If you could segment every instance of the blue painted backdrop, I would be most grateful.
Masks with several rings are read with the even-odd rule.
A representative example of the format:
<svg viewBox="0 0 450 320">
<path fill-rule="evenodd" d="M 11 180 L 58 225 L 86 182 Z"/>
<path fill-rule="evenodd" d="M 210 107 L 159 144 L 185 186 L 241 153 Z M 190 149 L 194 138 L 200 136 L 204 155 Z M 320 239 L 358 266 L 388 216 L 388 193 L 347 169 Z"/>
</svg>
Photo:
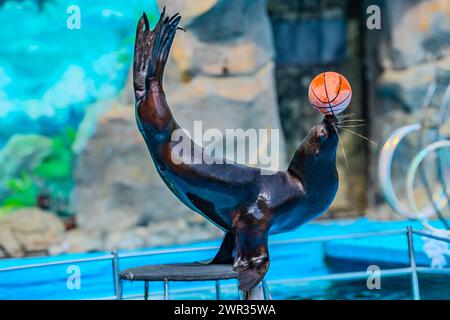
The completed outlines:
<svg viewBox="0 0 450 320">
<path fill-rule="evenodd" d="M 46 135 L 52 135 L 59 132 L 66 126 L 77 126 L 82 119 L 85 109 L 96 100 L 116 96 L 124 84 L 132 56 L 132 50 L 136 21 L 143 10 L 150 12 L 152 19 L 157 12 L 155 0 L 62 0 L 44 1 L 40 7 L 38 1 L 18 1 L 7 0 L 0 8 L 0 128 L 0 147 L 5 144 L 10 137 L 18 133 L 38 133 Z M 71 16 L 66 9 L 71 5 L 77 5 L 80 9 L 81 29 L 68 29 L 67 20 Z"/>
<path fill-rule="evenodd" d="M 117 97 L 125 85 L 131 64 L 136 24 L 143 11 L 147 12 L 151 24 L 155 25 L 159 12 L 155 0 L 7 0 L 0 3 L 0 216 L 10 213 L 13 208 L 35 206 L 38 198 L 45 194 L 67 207 L 73 183 L 72 174 L 75 155 L 72 147 L 77 135 L 79 126 L 87 110 L 100 100 Z"/>
</svg>

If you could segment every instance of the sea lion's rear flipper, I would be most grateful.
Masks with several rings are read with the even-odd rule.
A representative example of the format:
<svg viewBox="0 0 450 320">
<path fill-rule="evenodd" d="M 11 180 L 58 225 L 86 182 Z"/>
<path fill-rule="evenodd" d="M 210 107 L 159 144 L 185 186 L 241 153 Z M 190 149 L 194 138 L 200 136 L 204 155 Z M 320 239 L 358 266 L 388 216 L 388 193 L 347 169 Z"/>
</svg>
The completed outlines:
<svg viewBox="0 0 450 320">
<path fill-rule="evenodd" d="M 238 273 L 239 287 L 244 292 L 249 291 L 256 287 L 264 277 L 269 267 L 270 263 L 268 249 L 268 233 L 265 229 L 262 224 L 246 224 L 236 230 L 235 238 L 236 244 L 236 256 L 233 267 Z"/>
<path fill-rule="evenodd" d="M 211 264 L 228 264 L 233 263 L 234 259 L 233 257 L 233 253 L 235 246 L 235 240 L 234 236 L 231 232 L 227 232 L 217 253 L 213 259 L 208 263 Z"/>
<path fill-rule="evenodd" d="M 161 14 L 160 18 L 154 29 L 150 30 L 148 19 L 144 12 L 138 23 L 136 34 L 133 65 L 133 70 L 134 86 L 136 101 L 139 101 L 144 95 L 152 79 L 161 82 L 163 75 L 165 65 L 167 61 L 170 49 L 181 18 L 177 13 L 171 17 L 166 17 L 164 8 Z"/>
</svg>

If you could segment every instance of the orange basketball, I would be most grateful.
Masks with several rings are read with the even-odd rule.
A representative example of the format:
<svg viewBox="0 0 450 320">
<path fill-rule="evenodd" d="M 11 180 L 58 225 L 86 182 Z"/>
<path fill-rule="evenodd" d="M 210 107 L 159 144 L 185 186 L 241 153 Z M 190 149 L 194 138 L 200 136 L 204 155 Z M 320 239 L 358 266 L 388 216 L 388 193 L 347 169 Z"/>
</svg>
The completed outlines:
<svg viewBox="0 0 450 320">
<path fill-rule="evenodd" d="M 323 72 L 315 77 L 311 82 L 309 87 L 308 96 L 311 105 L 325 115 L 336 115 L 345 110 L 351 101 L 352 91 L 351 87 L 347 79 L 341 74 L 334 72 Z"/>
</svg>

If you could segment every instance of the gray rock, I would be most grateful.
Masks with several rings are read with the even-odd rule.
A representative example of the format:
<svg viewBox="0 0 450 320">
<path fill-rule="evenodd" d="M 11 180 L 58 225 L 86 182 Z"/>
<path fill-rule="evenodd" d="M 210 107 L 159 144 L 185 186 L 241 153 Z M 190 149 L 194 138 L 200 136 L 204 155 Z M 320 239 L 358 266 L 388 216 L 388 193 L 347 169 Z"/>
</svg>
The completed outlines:
<svg viewBox="0 0 450 320">
<path fill-rule="evenodd" d="M 0 219 L 0 251 L 2 256 L 7 257 L 20 257 L 32 254 L 39 254 L 52 252 L 57 254 L 58 250 L 54 250 L 62 245 L 64 238 L 64 224 L 56 215 L 42 211 L 36 208 L 25 208 L 16 211 Z"/>
<path fill-rule="evenodd" d="M 394 69 L 402 69 L 411 66 L 415 64 L 442 57 L 450 52 L 450 13 L 447 2 L 439 0 L 423 1 L 403 1 L 387 1 L 386 4 L 390 21 L 384 25 L 391 24 L 391 30 L 392 62 Z"/>
<path fill-rule="evenodd" d="M 78 228 L 68 231 L 65 236 L 64 246 L 68 252 L 85 252 L 105 250 L 105 246 L 104 233 L 99 230 L 94 230 L 88 229 Z"/>
<path fill-rule="evenodd" d="M 134 227 L 126 230 L 112 231 L 107 233 L 103 244 L 99 241 L 97 249 L 99 248 L 110 250 L 125 249 L 134 249 L 148 247 L 162 246 L 170 244 L 180 244 L 195 241 L 200 241 L 220 237 L 223 233 L 211 224 L 205 221 L 199 221 L 199 219 L 195 219 L 188 217 L 169 221 L 164 221 L 152 223 L 145 227 Z M 82 240 L 86 245 L 86 240 Z"/>
<path fill-rule="evenodd" d="M 195 215 L 191 215 L 186 217 L 183 217 L 174 221 L 168 221 L 155 224 L 150 224 L 148 227 L 148 246 L 152 246 L 161 245 L 169 243 L 185 243 L 194 241 L 198 241 L 220 237 L 223 235 L 222 231 L 203 218 Z"/>
<path fill-rule="evenodd" d="M 115 232 L 108 233 L 107 237 L 106 237 L 104 246 L 106 250 L 130 249 L 142 248 L 146 246 L 145 233 L 143 235 L 141 230 L 137 229 L 132 229 L 130 230 Z"/>
<path fill-rule="evenodd" d="M 209 9 L 201 14 L 197 10 L 197 16 L 192 15 L 190 8 L 197 8 L 199 1 L 192 0 L 184 1 L 159 1 L 161 6 L 165 5 L 169 13 L 181 12 L 183 18 L 181 24 L 188 30 L 177 34 L 171 54 L 171 58 L 181 74 L 193 76 L 200 74 L 211 76 L 233 76 L 251 74 L 271 61 L 274 55 L 274 50 L 272 42 L 271 29 L 266 12 L 264 0 L 221 0 L 209 1 Z"/>
<path fill-rule="evenodd" d="M 429 85 L 434 79 L 436 68 L 435 62 L 431 63 L 426 63 L 412 66 L 404 70 L 387 69 L 381 76 L 379 84 L 379 94 L 383 96 L 397 101 L 404 110 L 408 112 L 413 112 L 419 110 L 423 107 L 423 101 Z M 450 56 L 446 59 L 448 64 L 450 64 Z"/>
</svg>

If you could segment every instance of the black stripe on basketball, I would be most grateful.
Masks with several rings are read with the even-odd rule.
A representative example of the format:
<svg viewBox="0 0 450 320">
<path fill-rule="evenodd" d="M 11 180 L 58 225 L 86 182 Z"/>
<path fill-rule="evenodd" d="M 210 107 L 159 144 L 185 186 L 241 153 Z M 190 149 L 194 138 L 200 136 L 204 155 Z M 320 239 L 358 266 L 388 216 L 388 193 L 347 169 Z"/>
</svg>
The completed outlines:
<svg viewBox="0 0 450 320">
<path fill-rule="evenodd" d="M 310 90 L 311 88 L 311 91 L 313 94 L 321 103 L 328 104 L 328 102 L 323 101 L 318 97 L 314 91 L 314 90 L 311 86 Z"/>
<path fill-rule="evenodd" d="M 331 105 L 327 89 L 326 80 L 326 72 L 323 73 L 324 81 L 324 86 L 325 92 L 328 102 L 330 109 L 330 111 L 333 116 L 335 115 Z"/>
<path fill-rule="evenodd" d="M 330 101 L 330 103 L 334 102 L 337 97 L 338 97 L 341 90 L 342 81 L 342 77 L 343 76 L 339 75 L 339 87 L 335 97 Z"/>
<path fill-rule="evenodd" d="M 339 103 L 335 105 L 330 107 L 331 106 L 325 106 L 327 107 L 322 106 L 318 106 L 310 102 L 313 107 L 319 109 L 328 109 L 332 108 L 335 111 L 340 111 L 344 109 L 344 107 L 340 108 L 337 108 L 349 99 L 352 95 L 350 92 L 345 99 L 340 102 Z"/>
<path fill-rule="evenodd" d="M 338 107 L 348 100 L 348 97 L 349 99 L 351 97 L 351 93 L 349 93 L 346 98 L 342 101 L 335 105 L 331 105 L 332 108 L 334 109 Z M 328 109 L 331 107 L 329 106 L 318 106 L 312 103 L 311 104 L 312 106 L 319 109 Z"/>
</svg>

